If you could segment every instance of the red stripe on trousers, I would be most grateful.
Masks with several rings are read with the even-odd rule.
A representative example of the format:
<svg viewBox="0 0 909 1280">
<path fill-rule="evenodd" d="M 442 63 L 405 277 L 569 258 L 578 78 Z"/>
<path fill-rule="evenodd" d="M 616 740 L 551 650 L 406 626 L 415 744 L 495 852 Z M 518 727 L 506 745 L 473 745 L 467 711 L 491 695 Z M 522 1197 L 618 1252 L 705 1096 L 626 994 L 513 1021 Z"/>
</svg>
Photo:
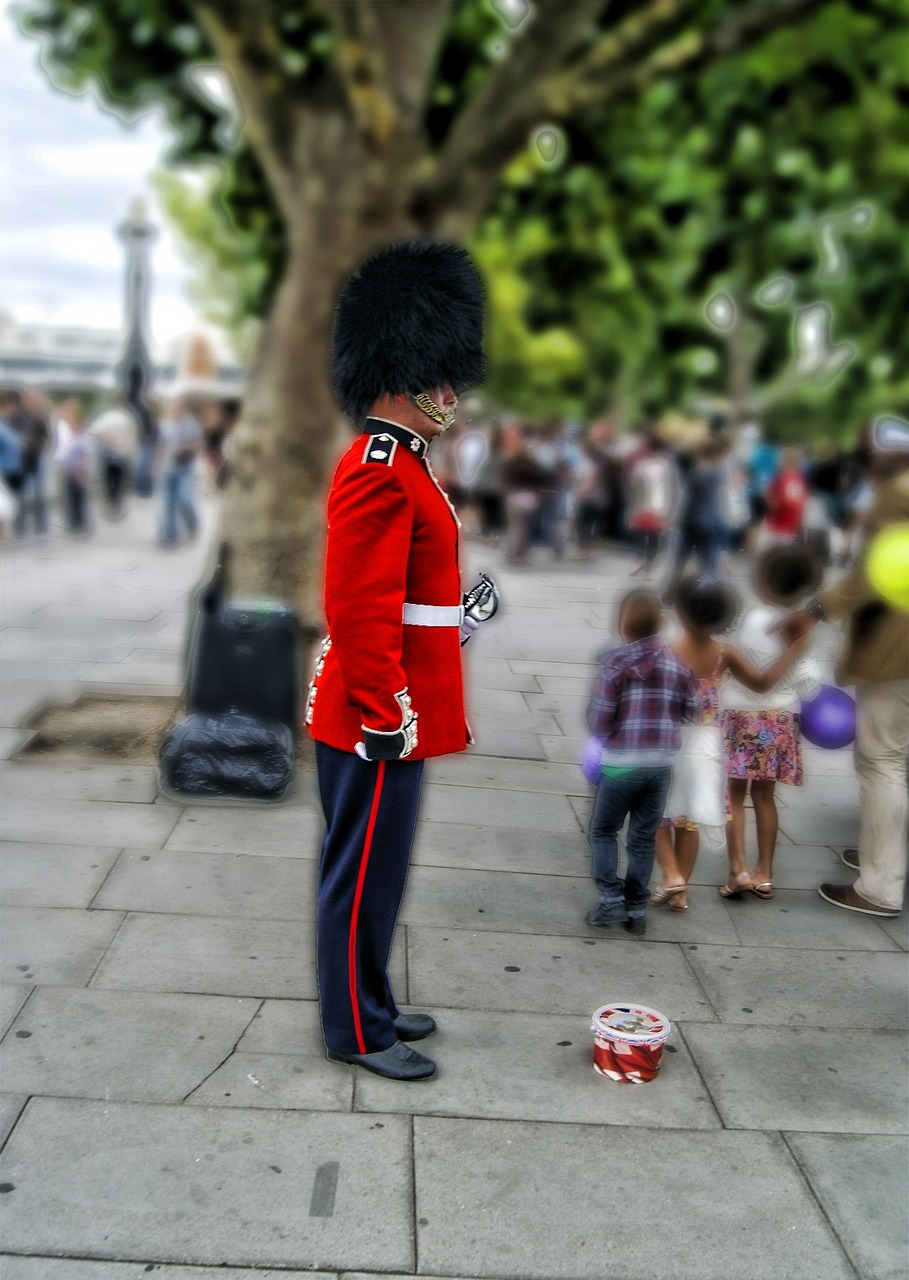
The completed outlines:
<svg viewBox="0 0 909 1280">
<path fill-rule="evenodd" d="M 360 1053 L 367 1053 L 362 1031 L 357 989 L 356 940 L 359 911 L 381 796 L 384 779 L 385 761 L 381 760 L 377 764 L 376 784 L 367 827 L 358 875 L 351 918 L 348 946 L 348 966 L 351 1001 L 355 1032 Z"/>
</svg>

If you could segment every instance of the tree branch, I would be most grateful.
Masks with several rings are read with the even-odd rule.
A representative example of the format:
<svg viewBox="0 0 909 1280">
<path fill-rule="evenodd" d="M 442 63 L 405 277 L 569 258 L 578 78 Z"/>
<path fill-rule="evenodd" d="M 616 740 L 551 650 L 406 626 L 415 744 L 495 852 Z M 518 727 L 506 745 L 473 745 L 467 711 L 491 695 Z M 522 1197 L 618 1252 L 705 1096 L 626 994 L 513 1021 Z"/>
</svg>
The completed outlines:
<svg viewBox="0 0 909 1280">
<path fill-rule="evenodd" d="M 432 78 L 435 73 L 439 52 L 448 24 L 449 16 L 454 0 L 399 0 L 395 3 L 372 0 L 378 18 L 377 29 L 389 76 L 389 90 L 405 116 L 415 123 L 421 123 Z"/>
<path fill-rule="evenodd" d="M 318 9 L 330 22 L 338 38 L 337 67 L 345 96 L 361 134 L 367 141 L 379 146 L 385 145 L 394 131 L 397 121 L 397 111 L 388 89 L 388 69 L 384 52 L 379 40 L 377 16 L 371 0 L 319 0 Z"/>
<path fill-rule="evenodd" d="M 657 0 L 603 36 L 578 59 L 561 64 L 544 82 L 517 97 L 481 130 L 472 144 L 459 128 L 450 148 L 446 147 L 434 171 L 416 186 L 415 203 L 423 203 L 429 212 L 427 219 L 438 233 L 462 236 L 489 203 L 505 162 L 525 145 L 528 133 L 535 124 L 571 116 L 583 110 L 605 107 L 639 94 L 660 79 L 696 70 L 711 62 L 741 52 L 777 28 L 802 20 L 833 0 L 747 0 L 704 32 L 690 28 L 693 6 L 683 0 Z M 681 30 L 683 34 L 668 44 L 665 39 Z"/>
<path fill-rule="evenodd" d="M 272 0 L 257 0 L 253 4 L 241 0 L 185 0 L 208 40 L 217 58 L 231 72 L 246 113 L 245 131 L 267 178 L 278 203 L 285 212 L 293 208 L 296 186 L 294 179 L 296 168 L 294 137 L 298 126 L 297 109 L 293 94 L 294 80 L 283 64 L 280 38 L 276 29 Z"/>
<path fill-rule="evenodd" d="M 431 167 L 416 178 L 413 202 L 418 216 L 431 225 L 437 209 L 449 203 L 455 191 L 470 185 L 474 173 L 484 170 L 499 172 L 503 164 L 524 142 L 528 127 L 542 116 L 545 104 L 542 92 L 543 81 L 579 43 L 603 7 L 603 0 L 577 0 L 569 6 L 562 0 L 537 0 L 532 17 L 512 44 L 506 57 L 490 72 L 485 81 L 462 110 Z"/>
<path fill-rule="evenodd" d="M 627 63 L 618 49 L 612 57 L 605 56 L 551 82 L 547 88 L 550 112 L 557 116 L 613 104 L 643 91 L 656 81 L 679 73 L 694 71 L 709 63 L 745 50 L 776 29 L 801 21 L 833 0 L 746 0 L 707 30 L 701 32 L 695 27 L 670 44 L 657 48 L 650 57 Z"/>
</svg>

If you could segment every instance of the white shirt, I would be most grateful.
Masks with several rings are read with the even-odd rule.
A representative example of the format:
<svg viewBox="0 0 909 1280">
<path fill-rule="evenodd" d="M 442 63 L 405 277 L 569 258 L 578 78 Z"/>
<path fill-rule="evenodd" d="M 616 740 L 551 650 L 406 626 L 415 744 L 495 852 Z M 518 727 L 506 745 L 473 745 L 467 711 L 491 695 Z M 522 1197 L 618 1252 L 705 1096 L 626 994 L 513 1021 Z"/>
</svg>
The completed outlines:
<svg viewBox="0 0 909 1280">
<path fill-rule="evenodd" d="M 753 712 L 760 711 L 797 710 L 801 699 L 812 696 L 817 690 L 820 676 L 817 659 L 808 652 L 803 652 L 773 689 L 764 693 L 755 692 L 746 688 L 730 676 L 721 685 L 720 708 Z M 775 663 L 786 649 L 778 634 L 768 634 L 768 628 L 788 615 L 789 609 L 760 604 L 748 611 L 742 619 L 733 643 L 756 668 L 763 669 Z"/>
</svg>

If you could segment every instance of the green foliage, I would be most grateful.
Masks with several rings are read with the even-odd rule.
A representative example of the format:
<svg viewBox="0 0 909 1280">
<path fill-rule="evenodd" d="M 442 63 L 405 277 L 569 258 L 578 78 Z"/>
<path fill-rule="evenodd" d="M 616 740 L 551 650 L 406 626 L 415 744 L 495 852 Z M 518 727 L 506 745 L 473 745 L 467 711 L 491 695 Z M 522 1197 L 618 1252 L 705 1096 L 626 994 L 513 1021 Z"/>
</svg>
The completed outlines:
<svg viewBox="0 0 909 1280">
<path fill-rule="evenodd" d="M 561 123 L 559 155 L 545 160 L 533 140 L 503 173 L 497 197 L 469 243 L 490 282 L 489 395 L 531 417 L 596 414 L 621 396 L 636 414 L 683 407 L 729 394 L 732 357 L 745 364 L 752 403 L 788 432 L 845 438 L 875 412 L 909 410 L 909 336 L 903 323 L 909 276 L 909 242 L 901 231 L 909 214 L 909 135 L 902 124 L 909 98 L 909 7 L 906 0 L 856 0 L 826 6 L 811 18 L 698 72 L 655 83 L 635 98 Z M 157 179 L 162 201 L 201 269 L 195 292 L 218 321 L 242 334 L 246 319 L 265 315 L 286 260 L 283 224 L 251 148 L 225 142 L 224 113 L 200 91 L 187 70 L 213 61 L 206 38 L 182 0 L 21 0 L 16 7 L 23 27 L 44 40 L 44 59 L 58 83 L 74 88 L 95 82 L 107 103 L 127 116 L 156 105 L 164 109 L 176 136 L 168 166 L 212 164 L 200 181 L 187 182 L 168 171 Z M 434 150 L 514 36 L 488 0 L 455 0 L 425 119 L 427 149 Z M 279 55 L 301 96 L 317 90 L 334 57 L 331 33 L 302 0 L 275 4 Z M 794 313 L 819 300 L 833 307 L 833 340 L 853 342 L 857 355 L 828 385 L 792 375 Z M 818 219 L 869 203 L 875 211 L 869 228 L 845 235 L 848 269 L 838 280 L 825 277 Z M 735 299 L 741 324 L 727 334 L 708 323 L 704 307 L 720 291 Z M 755 298 L 762 285 L 780 276 L 793 282 L 789 301 L 765 308 Z M 640 7 L 634 0 L 615 0 L 603 8 L 602 24 L 613 24 Z M 736 9 L 735 0 L 701 0 L 696 24 Z"/>
<path fill-rule="evenodd" d="M 566 406 L 595 414 L 609 401 L 618 379 L 637 413 L 656 412 L 728 393 L 729 342 L 745 343 L 753 370 L 752 403 L 791 433 L 849 438 L 869 415 L 906 406 L 907 333 L 902 319 L 908 301 L 909 245 L 902 231 L 908 211 L 909 134 L 899 125 L 909 96 L 907 36 L 879 17 L 837 3 L 802 28 L 780 31 L 752 51 L 712 65 L 697 76 L 658 83 L 637 100 L 569 123 L 562 162 L 546 166 L 531 147 L 506 172 L 495 206 L 471 242 L 480 259 L 504 267 L 492 248 L 498 241 L 510 246 L 512 270 L 530 285 L 531 298 L 522 310 L 523 330 L 511 326 L 511 359 L 492 365 L 489 390 L 532 414 L 538 375 L 518 354 L 551 326 L 571 331 L 585 352 L 582 386 L 566 387 Z M 833 308 L 832 340 L 853 342 L 857 355 L 827 387 L 792 375 L 795 311 L 822 300 Z M 869 204 L 875 212 L 869 228 L 842 236 L 848 265 L 841 279 L 827 279 L 818 219 Z M 719 291 L 734 298 L 742 322 L 729 337 L 708 322 L 703 307 Z M 761 287 L 778 276 L 792 281 L 788 303 L 764 308 L 755 299 Z"/>
</svg>

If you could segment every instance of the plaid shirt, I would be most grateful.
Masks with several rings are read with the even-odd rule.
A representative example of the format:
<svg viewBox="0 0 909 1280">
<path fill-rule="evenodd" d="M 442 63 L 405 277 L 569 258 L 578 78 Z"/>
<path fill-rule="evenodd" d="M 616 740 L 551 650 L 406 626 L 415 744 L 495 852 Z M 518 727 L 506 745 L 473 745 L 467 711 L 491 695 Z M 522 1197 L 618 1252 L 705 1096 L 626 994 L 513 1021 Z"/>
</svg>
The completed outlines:
<svg viewBox="0 0 909 1280">
<path fill-rule="evenodd" d="M 680 723 L 696 723 L 700 717 L 697 681 L 691 669 L 667 649 L 657 635 L 603 653 L 599 656 L 600 668 L 588 707 L 587 718 L 591 732 L 604 740 L 603 762 L 615 765 L 657 766 L 670 763 L 681 745 Z"/>
</svg>

